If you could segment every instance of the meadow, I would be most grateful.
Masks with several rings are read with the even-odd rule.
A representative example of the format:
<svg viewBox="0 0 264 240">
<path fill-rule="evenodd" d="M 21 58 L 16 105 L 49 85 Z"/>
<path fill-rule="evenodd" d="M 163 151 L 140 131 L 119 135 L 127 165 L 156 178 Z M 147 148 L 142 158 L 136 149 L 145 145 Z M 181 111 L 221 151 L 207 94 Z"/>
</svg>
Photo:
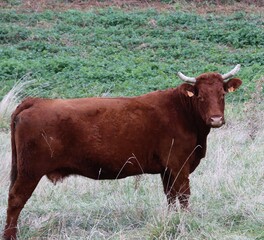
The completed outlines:
<svg viewBox="0 0 264 240">
<path fill-rule="evenodd" d="M 11 158 L 9 122 L 10 114 L 24 96 L 58 97 L 65 98 L 95 96 L 133 96 L 156 90 L 174 87 L 181 83 L 175 74 L 179 71 L 192 76 L 209 71 L 227 72 L 239 62 L 242 66 L 238 76 L 244 83 L 236 93 L 228 94 L 226 112 L 227 123 L 220 129 L 213 130 L 209 135 L 207 155 L 190 178 L 192 193 L 189 212 L 168 210 L 161 182 L 159 176 L 145 175 L 139 178 L 132 177 L 116 181 L 95 181 L 80 177 L 71 177 L 56 185 L 43 178 L 22 212 L 19 223 L 19 239 L 139 239 L 224 240 L 264 240 L 264 234 L 264 106 L 264 15 L 258 12 L 237 11 L 228 14 L 213 12 L 205 14 L 185 10 L 181 4 L 175 4 L 171 10 L 144 9 L 94 8 L 84 11 L 74 10 L 60 11 L 44 10 L 39 12 L 34 10 L 18 10 L 13 6 L 0 9 L 0 180 L 0 232 L 2 232 L 5 222 Z"/>
</svg>

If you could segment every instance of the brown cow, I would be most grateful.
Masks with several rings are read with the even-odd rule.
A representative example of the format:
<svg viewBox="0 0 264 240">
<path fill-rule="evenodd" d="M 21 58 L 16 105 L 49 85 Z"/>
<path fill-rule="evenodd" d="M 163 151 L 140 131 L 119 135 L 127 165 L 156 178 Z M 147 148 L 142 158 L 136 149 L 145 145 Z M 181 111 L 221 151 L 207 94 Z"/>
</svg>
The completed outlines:
<svg viewBox="0 0 264 240">
<path fill-rule="evenodd" d="M 196 78 L 185 77 L 182 73 L 178 73 L 179 77 L 187 82 L 175 88 L 162 91 L 156 91 L 141 96 L 129 98 L 91 98 L 63 100 L 59 99 L 51 99 L 29 98 L 23 101 L 13 113 L 11 125 L 12 159 L 11 182 L 8 203 L 6 226 L 4 232 L 4 239 L 16 239 L 17 222 L 20 212 L 36 187 L 41 178 L 45 175 L 53 182 L 60 180 L 67 176 L 74 174 L 85 176 L 94 179 L 118 179 L 145 173 L 152 174 L 160 174 L 169 204 L 174 204 L 177 197 L 182 207 L 187 207 L 190 193 L 189 180 L 189 174 L 195 170 L 201 159 L 205 156 L 207 135 L 212 127 L 221 127 L 224 123 L 224 94 L 235 90 L 241 85 L 242 81 L 236 78 L 230 79 L 239 69 L 241 65 L 237 65 L 231 72 L 223 75 L 216 73 L 205 73 Z"/>
</svg>

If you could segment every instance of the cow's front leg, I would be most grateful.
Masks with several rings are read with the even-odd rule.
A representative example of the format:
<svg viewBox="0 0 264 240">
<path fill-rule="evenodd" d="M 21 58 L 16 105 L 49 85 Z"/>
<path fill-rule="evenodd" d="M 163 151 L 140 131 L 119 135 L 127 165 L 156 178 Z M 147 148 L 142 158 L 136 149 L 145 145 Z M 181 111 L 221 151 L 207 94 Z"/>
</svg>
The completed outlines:
<svg viewBox="0 0 264 240">
<path fill-rule="evenodd" d="M 161 176 L 163 184 L 164 191 L 167 197 L 168 203 L 169 205 L 173 205 L 176 203 L 176 199 L 178 198 L 181 206 L 181 208 L 186 209 L 188 208 L 190 192 L 189 179 L 189 174 L 186 172 L 187 170 L 182 169 L 182 171 L 177 173 L 169 169 L 167 169 Z"/>
</svg>

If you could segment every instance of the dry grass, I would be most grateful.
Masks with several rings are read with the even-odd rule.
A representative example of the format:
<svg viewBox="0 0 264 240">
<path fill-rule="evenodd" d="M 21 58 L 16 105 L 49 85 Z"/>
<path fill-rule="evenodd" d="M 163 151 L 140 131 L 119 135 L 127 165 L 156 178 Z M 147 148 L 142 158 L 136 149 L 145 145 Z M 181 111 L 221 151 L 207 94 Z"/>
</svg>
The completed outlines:
<svg viewBox="0 0 264 240">
<path fill-rule="evenodd" d="M 33 82 L 33 80 L 28 80 L 29 76 L 30 75 L 26 75 L 18 81 L 13 87 L 3 98 L 0 103 L 0 130 L 7 129 L 9 128 L 9 123 L 11 115 L 18 103 L 21 99 L 22 92 L 24 91 L 27 86 Z"/>
<path fill-rule="evenodd" d="M 151 0 L 124 0 L 91 0 L 87 1 L 77 0 L 37 0 L 39 1 L 31 0 L 26 0 L 16 1 L 20 4 L 9 4 L 15 1 L 7 0 L 0 3 L 0 7 L 11 8 L 16 9 L 20 11 L 28 11 L 41 12 L 47 9 L 57 11 L 65 11 L 71 9 L 75 9 L 83 11 L 90 9 L 110 7 L 120 8 L 129 10 L 138 9 L 147 9 L 151 8 L 156 9 L 161 11 L 166 10 L 177 10 L 190 11 L 197 12 L 201 14 L 214 13 L 229 14 L 238 11 L 257 13 L 260 13 L 264 11 L 264 2 L 261 0 L 243 0 L 239 1 L 227 0 L 219 0 L 215 1 L 211 0 L 206 1 L 196 0 L 165 1 Z"/>
</svg>

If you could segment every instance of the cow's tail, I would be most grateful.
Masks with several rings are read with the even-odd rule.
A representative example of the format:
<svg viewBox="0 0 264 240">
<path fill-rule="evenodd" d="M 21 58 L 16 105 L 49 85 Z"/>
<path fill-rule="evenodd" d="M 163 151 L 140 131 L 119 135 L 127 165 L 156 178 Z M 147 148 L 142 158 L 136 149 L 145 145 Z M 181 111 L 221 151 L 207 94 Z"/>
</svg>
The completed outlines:
<svg viewBox="0 0 264 240">
<path fill-rule="evenodd" d="M 18 115 L 24 110 L 30 108 L 33 104 L 35 100 L 34 98 L 28 98 L 22 102 L 16 109 L 13 113 L 11 117 L 11 127 L 10 125 L 11 131 L 11 141 L 12 157 L 12 161 L 10 177 L 10 186 L 9 190 L 11 190 L 17 178 L 18 171 L 17 166 L 17 151 L 15 138 L 16 126 L 18 119 Z"/>
</svg>

